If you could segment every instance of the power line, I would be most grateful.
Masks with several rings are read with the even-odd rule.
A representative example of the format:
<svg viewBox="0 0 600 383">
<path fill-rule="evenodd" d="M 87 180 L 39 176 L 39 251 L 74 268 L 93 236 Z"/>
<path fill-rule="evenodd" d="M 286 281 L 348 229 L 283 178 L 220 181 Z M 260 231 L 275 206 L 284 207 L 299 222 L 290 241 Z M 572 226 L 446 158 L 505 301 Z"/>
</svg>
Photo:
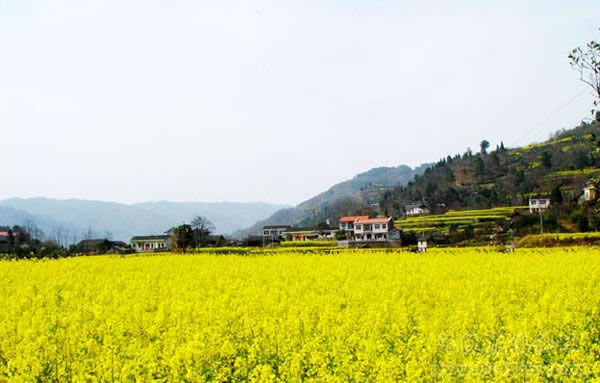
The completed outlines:
<svg viewBox="0 0 600 383">
<path fill-rule="evenodd" d="M 523 110 L 524 103 L 520 102 L 515 102 L 509 110 L 504 113 L 488 131 L 486 131 L 484 137 L 490 133 L 497 130 L 504 122 L 509 115 L 514 115 L 515 112 Z M 543 81 L 546 88 L 551 84 L 566 70 L 562 67 L 553 74 L 546 77 Z M 533 97 L 533 93 L 538 93 L 539 89 L 535 87 L 535 90 L 527 89 L 527 90 L 521 87 L 520 90 L 521 90 L 517 98 L 513 95 L 512 100 L 519 99 L 523 97 Z"/>
<path fill-rule="evenodd" d="M 589 89 L 585 88 L 578 93 L 557 109 L 546 118 L 514 142 L 511 146 L 513 146 L 526 137 L 541 127 L 547 122 L 553 118 L 561 112 L 578 98 L 585 93 Z"/>
</svg>

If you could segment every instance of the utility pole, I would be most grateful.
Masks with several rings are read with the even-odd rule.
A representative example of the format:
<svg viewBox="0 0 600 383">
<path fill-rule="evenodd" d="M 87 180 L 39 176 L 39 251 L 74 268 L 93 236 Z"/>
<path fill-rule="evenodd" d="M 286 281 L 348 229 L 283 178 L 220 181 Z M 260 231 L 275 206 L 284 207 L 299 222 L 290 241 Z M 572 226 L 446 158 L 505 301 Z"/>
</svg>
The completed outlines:
<svg viewBox="0 0 600 383">
<path fill-rule="evenodd" d="M 540 234 L 543 234 L 543 222 L 542 209 L 540 208 L 538 208 L 538 210 L 540 221 Z"/>
</svg>

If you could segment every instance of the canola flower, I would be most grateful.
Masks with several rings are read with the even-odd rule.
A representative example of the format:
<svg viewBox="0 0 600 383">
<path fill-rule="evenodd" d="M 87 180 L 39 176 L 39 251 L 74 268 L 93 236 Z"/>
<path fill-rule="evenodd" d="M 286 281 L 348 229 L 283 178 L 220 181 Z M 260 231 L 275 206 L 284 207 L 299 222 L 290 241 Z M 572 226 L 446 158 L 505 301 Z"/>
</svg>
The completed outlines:
<svg viewBox="0 0 600 383">
<path fill-rule="evenodd" d="M 600 254 L 597 248 L 519 249 L 513 254 L 503 254 L 483 249 L 433 249 L 425 254 L 358 250 L 344 250 L 337 253 L 270 252 L 268 256 L 171 255 L 115 257 L 87 257 L 49 261 L 0 261 L 0 381 L 170 381 L 343 382 L 388 381 L 592 381 L 600 378 Z"/>
</svg>

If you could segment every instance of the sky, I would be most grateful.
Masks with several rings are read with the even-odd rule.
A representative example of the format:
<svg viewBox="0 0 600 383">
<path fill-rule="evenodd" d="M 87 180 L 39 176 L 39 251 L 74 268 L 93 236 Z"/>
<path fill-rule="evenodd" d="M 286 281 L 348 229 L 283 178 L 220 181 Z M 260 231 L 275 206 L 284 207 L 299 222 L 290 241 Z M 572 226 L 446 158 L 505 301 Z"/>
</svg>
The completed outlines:
<svg viewBox="0 0 600 383">
<path fill-rule="evenodd" d="M 0 175 L 0 198 L 21 197 L 82 198 L 130 203 L 145 201 L 256 201 L 297 204 L 361 172 L 380 166 L 417 165 L 470 149 L 477 150 L 482 139 L 512 147 L 543 140 L 554 130 L 573 127 L 590 114 L 593 98 L 570 67 L 566 56 L 572 49 L 600 36 L 600 4 L 597 0 L 559 1 L 427 1 L 348 0 L 257 1 L 61 0 L 0 0 L 0 155 L 4 166 Z"/>
</svg>

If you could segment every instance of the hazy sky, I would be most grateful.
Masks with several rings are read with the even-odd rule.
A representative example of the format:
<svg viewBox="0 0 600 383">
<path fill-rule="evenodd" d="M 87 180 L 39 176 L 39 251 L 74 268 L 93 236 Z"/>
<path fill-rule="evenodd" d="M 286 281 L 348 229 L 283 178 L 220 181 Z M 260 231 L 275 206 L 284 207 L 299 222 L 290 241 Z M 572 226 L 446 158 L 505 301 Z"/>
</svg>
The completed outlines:
<svg viewBox="0 0 600 383">
<path fill-rule="evenodd" d="M 571 127 L 589 115 L 592 97 L 568 65 L 567 55 L 572 48 L 600 37 L 600 1 L 343 1 L 256 1 L 0 0 L 0 152 L 3 164 L 0 176 L 0 198 L 41 196 L 135 202 L 149 200 L 197 201 L 261 201 L 296 204 L 355 174 L 379 166 L 416 165 L 476 147 L 482 139 L 511 146 L 542 140 L 558 128 Z"/>
</svg>

